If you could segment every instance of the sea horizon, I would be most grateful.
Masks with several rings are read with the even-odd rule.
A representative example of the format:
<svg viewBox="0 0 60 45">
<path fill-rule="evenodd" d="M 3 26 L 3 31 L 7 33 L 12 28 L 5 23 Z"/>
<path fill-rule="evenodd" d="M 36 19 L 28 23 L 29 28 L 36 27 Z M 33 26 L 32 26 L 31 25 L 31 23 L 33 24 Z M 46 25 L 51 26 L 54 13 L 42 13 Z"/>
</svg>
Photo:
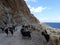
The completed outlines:
<svg viewBox="0 0 60 45">
<path fill-rule="evenodd" d="M 44 22 L 44 23 L 53 28 L 60 28 L 60 22 Z"/>
</svg>

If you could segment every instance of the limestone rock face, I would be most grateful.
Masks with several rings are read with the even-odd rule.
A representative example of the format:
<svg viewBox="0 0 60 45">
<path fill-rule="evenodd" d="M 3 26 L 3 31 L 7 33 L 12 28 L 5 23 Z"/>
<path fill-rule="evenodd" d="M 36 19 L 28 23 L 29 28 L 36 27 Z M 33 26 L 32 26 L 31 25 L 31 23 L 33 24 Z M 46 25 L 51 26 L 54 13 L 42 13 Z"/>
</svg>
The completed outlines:
<svg viewBox="0 0 60 45">
<path fill-rule="evenodd" d="M 29 8 L 27 6 L 24 0 L 0 0 L 0 16 L 1 18 L 0 18 L 0 23 L 2 23 L 4 21 L 7 22 L 9 25 L 10 23 L 17 23 L 17 24 L 20 24 L 20 23 L 25 22 L 25 23 L 39 23 L 39 21 L 36 18 L 36 17 L 33 16 L 33 14 L 31 14 Z M 4 17 L 4 18 L 3 17 Z M 3 18 L 3 19 L 2 19 Z"/>
</svg>

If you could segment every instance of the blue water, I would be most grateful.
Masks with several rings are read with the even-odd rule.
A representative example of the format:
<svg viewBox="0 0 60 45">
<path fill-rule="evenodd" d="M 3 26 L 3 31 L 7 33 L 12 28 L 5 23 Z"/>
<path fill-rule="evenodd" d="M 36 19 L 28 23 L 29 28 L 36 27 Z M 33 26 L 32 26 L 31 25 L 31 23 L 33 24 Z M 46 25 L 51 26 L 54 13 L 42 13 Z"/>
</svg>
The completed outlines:
<svg viewBox="0 0 60 45">
<path fill-rule="evenodd" d="M 47 22 L 49 23 L 44 23 L 54 28 L 60 28 L 60 23 L 51 23 Z"/>
</svg>

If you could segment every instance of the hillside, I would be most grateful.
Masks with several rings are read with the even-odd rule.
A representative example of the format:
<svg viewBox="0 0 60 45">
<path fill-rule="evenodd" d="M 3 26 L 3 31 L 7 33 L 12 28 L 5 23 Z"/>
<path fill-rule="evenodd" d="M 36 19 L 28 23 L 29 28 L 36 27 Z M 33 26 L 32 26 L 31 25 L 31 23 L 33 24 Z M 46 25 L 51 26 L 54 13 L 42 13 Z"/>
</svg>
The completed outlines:
<svg viewBox="0 0 60 45">
<path fill-rule="evenodd" d="M 9 34 L 9 36 L 7 37 L 6 34 L 1 32 L 1 30 L 0 30 L 0 45 L 60 45 L 59 42 L 60 42 L 60 36 L 59 36 L 60 35 L 60 31 L 59 31 L 60 29 L 56 29 L 48 26 L 48 25 L 46 25 L 46 24 L 39 22 L 39 20 L 33 14 L 32 15 L 28 7 L 24 0 L 0 0 L 0 27 L 4 27 L 5 25 L 7 25 L 7 26 L 11 26 L 11 25 L 17 25 L 17 27 L 16 27 L 16 31 L 14 32 L 14 35 L 12 36 Z M 31 33 L 32 39 L 30 40 L 30 39 L 22 39 L 22 37 L 20 32 L 20 29 L 21 29 L 21 25 L 25 24 L 24 25 L 30 25 L 33 26 L 32 33 Z M 46 42 L 46 39 L 44 38 L 44 36 L 41 35 L 41 33 L 42 31 L 46 30 L 48 34 L 52 37 L 54 37 L 52 38 L 52 41 L 50 40 L 50 42 L 48 43 L 48 42 Z M 56 40 L 58 40 L 57 44 L 56 44 Z M 5 24 L 6 22 L 7 24 Z M 56 30 L 58 30 L 57 32 Z M 55 40 L 55 39 L 57 39 Z M 54 39 L 53 38 L 54 38 Z"/>
</svg>

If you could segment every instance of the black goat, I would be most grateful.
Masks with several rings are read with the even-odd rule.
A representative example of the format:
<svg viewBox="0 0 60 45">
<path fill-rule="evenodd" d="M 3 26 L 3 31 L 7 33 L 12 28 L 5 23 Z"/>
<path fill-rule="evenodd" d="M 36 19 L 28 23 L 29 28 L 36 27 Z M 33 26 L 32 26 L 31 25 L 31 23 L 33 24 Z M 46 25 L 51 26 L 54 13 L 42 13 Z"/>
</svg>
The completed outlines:
<svg viewBox="0 0 60 45">
<path fill-rule="evenodd" d="M 13 35 L 13 27 L 8 27 L 11 34 Z"/>
<path fill-rule="evenodd" d="M 4 31 L 8 36 L 8 29 L 7 27 Z"/>
<path fill-rule="evenodd" d="M 12 36 L 15 29 L 16 26 L 11 26 L 13 27 L 8 27 L 10 32 L 11 32 Z"/>
<path fill-rule="evenodd" d="M 8 33 L 9 30 L 10 32 L 13 36 L 14 29 L 15 31 L 15 26 L 11 26 L 13 27 L 7 27 L 4 31 L 8 36 L 9 31 Z"/>
<path fill-rule="evenodd" d="M 26 37 L 31 38 L 31 34 L 30 33 L 32 32 L 28 31 L 24 31 L 24 29 L 21 29 L 21 33 L 23 37 Z"/>
<path fill-rule="evenodd" d="M 45 38 L 47 42 L 49 42 L 50 36 L 48 35 L 46 29 L 44 33 L 43 31 L 42 34 Z"/>
<path fill-rule="evenodd" d="M 2 27 L 0 27 L 1 30 L 4 31 L 4 28 Z"/>
</svg>

